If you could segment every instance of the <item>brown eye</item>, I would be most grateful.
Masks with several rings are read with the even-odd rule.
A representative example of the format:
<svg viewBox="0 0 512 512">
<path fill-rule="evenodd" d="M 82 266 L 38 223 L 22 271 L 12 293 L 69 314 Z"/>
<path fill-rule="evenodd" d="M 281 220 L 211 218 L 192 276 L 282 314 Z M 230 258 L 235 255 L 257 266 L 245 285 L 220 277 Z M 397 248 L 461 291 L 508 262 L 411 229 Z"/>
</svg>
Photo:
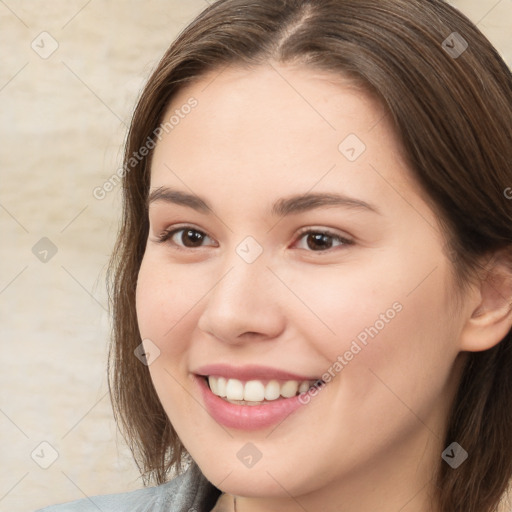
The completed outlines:
<svg viewBox="0 0 512 512">
<path fill-rule="evenodd" d="M 333 240 L 331 236 L 325 234 L 317 233 L 309 233 L 306 239 L 308 248 L 315 250 L 323 250 L 331 248 L 333 244 Z"/>
<path fill-rule="evenodd" d="M 331 249 L 336 246 L 344 246 L 353 244 L 353 242 L 339 235 L 325 231 L 317 231 L 309 230 L 309 231 L 302 233 L 299 239 L 298 248 L 304 249 L 315 252 L 319 252 Z"/>
<path fill-rule="evenodd" d="M 187 227 L 164 231 L 159 237 L 159 242 L 169 242 L 178 248 L 198 248 L 204 245 L 204 241 L 208 239 L 213 240 L 203 232 L 191 227 Z M 214 245 L 213 243 L 208 245 Z"/>
<path fill-rule="evenodd" d="M 206 235 L 196 230 L 190 229 L 183 229 L 175 233 L 181 232 L 181 235 L 177 237 L 185 247 L 200 247 Z"/>
</svg>

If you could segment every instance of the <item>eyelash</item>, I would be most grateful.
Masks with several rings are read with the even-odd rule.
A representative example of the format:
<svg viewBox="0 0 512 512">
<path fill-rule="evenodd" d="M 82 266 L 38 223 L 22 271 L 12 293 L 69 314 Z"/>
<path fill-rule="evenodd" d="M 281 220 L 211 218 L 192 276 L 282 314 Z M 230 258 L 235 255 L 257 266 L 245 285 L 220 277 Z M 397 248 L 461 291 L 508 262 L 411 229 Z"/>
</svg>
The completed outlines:
<svg viewBox="0 0 512 512">
<path fill-rule="evenodd" d="M 176 250 L 188 251 L 203 247 L 204 246 L 196 247 L 184 247 L 169 241 L 173 236 L 179 232 L 188 230 L 195 232 L 212 239 L 208 234 L 191 226 L 183 226 L 178 228 L 165 230 L 157 237 L 157 243 L 171 243 Z M 343 237 L 327 229 L 316 229 L 306 228 L 298 233 L 297 238 L 294 244 L 302 239 L 304 236 L 312 234 L 320 234 L 331 238 L 341 243 L 341 246 L 346 246 L 353 245 L 355 241 Z M 317 251 L 309 250 L 307 252 L 320 253 L 324 253 L 336 249 L 331 247 L 327 249 Z"/>
<path fill-rule="evenodd" d="M 339 248 L 345 246 L 353 245 L 354 241 L 344 237 L 334 232 L 327 229 L 316 229 L 306 228 L 299 231 L 296 241 L 293 243 L 295 244 L 307 235 L 314 234 L 319 234 L 330 238 L 336 241 L 340 242 L 340 246 L 336 246 Z M 307 250 L 308 252 L 321 253 L 325 253 L 336 249 L 336 247 L 326 249 L 317 251 Z"/>
</svg>

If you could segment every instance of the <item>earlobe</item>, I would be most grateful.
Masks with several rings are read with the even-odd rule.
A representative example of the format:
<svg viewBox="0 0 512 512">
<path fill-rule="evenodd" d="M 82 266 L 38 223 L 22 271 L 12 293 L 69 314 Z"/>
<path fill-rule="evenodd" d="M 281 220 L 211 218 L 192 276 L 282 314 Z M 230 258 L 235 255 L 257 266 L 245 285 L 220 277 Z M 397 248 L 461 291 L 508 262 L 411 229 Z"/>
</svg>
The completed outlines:
<svg viewBox="0 0 512 512">
<path fill-rule="evenodd" d="M 505 338 L 512 328 L 512 262 L 509 254 L 501 253 L 496 255 L 486 267 L 484 276 L 478 285 L 479 297 L 478 304 L 473 308 L 461 334 L 461 350 L 474 352 L 486 350 L 496 345 Z"/>
</svg>

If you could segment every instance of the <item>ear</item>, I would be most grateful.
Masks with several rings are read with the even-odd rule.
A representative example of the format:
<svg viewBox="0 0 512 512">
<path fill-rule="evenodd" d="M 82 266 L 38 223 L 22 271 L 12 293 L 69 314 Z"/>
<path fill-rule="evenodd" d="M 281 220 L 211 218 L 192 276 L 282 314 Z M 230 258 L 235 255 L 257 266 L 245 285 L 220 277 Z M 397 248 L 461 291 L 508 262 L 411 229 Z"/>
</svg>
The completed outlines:
<svg viewBox="0 0 512 512">
<path fill-rule="evenodd" d="M 463 328 L 460 340 L 461 350 L 474 352 L 486 350 L 496 345 L 505 338 L 512 327 L 512 256 L 511 252 L 499 251 L 484 267 L 475 290 L 475 299 L 470 309 L 470 314 Z"/>
</svg>

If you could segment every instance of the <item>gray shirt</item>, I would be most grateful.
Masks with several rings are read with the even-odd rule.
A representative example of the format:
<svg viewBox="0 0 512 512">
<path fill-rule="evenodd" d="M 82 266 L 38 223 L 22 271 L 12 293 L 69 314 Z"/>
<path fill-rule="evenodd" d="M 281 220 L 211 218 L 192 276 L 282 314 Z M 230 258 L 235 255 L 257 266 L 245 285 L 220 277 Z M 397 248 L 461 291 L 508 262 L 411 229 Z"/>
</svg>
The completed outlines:
<svg viewBox="0 0 512 512">
<path fill-rule="evenodd" d="M 185 473 L 161 485 L 123 493 L 86 498 L 64 504 L 50 506 L 36 512 L 210 512 L 214 506 L 221 492 L 206 479 L 196 464 L 192 463 Z"/>
</svg>

